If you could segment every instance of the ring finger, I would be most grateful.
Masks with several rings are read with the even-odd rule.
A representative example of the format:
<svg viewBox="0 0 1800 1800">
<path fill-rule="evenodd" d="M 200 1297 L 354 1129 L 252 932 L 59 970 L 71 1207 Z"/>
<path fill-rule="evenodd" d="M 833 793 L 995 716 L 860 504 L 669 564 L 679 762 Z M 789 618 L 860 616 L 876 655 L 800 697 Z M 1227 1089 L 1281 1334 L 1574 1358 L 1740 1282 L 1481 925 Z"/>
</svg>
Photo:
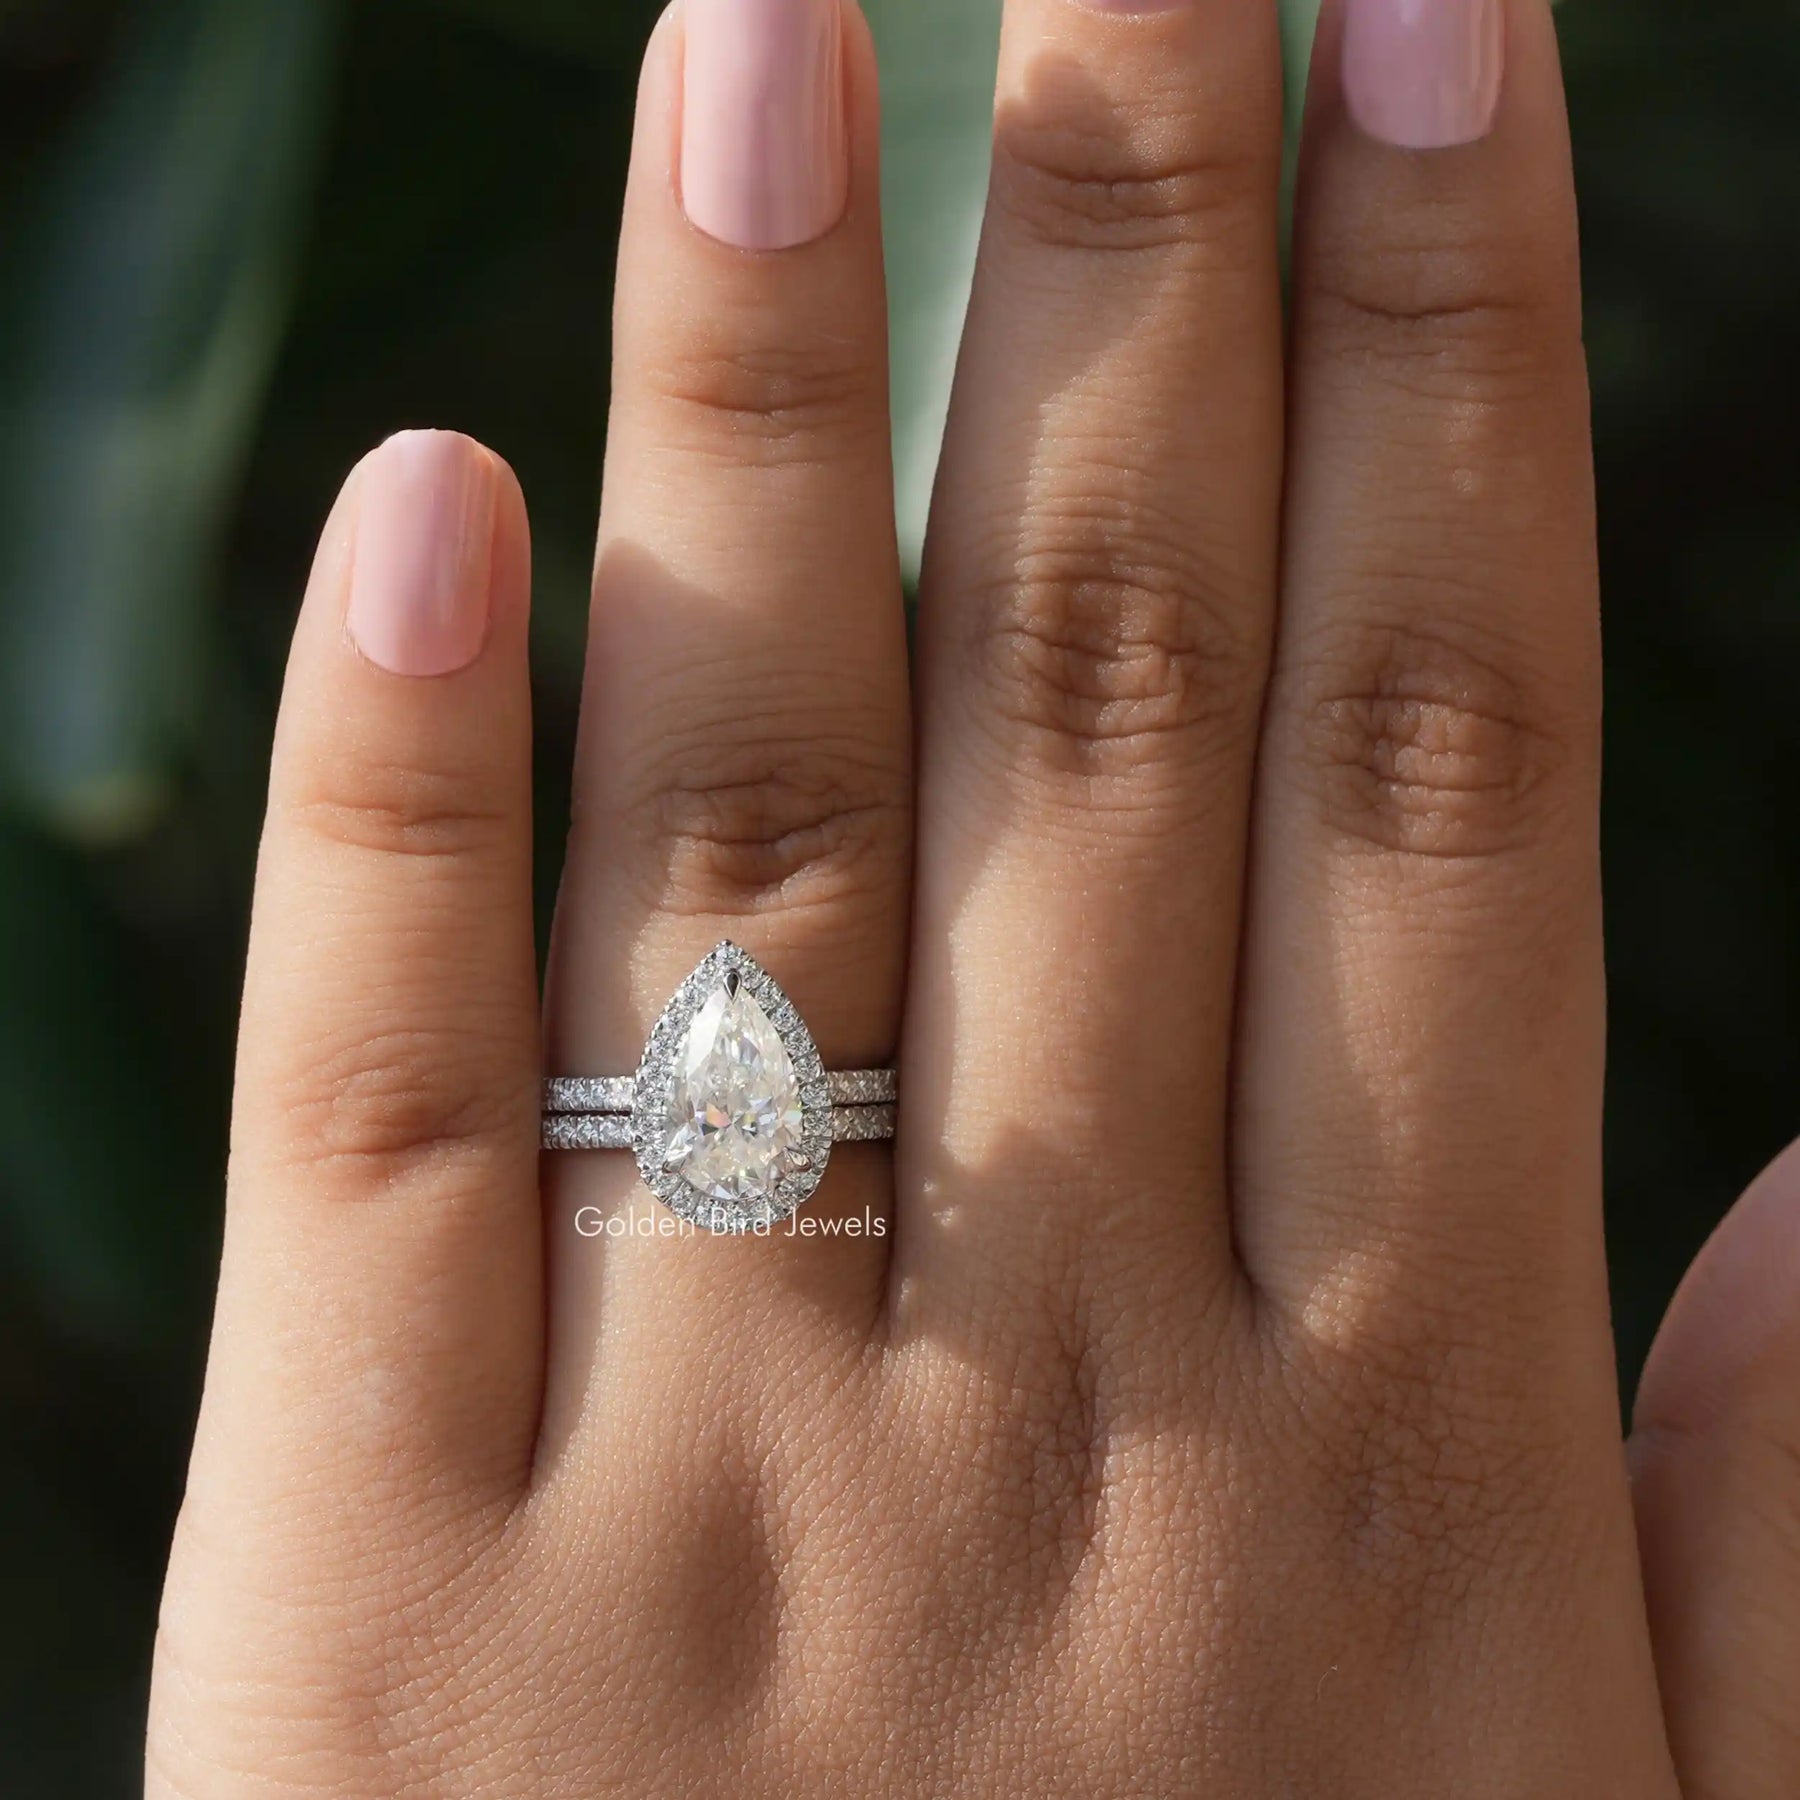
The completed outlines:
<svg viewBox="0 0 1800 1800">
<path fill-rule="evenodd" d="M 666 16 L 647 53 L 620 256 L 613 403 L 567 870 L 560 900 L 547 999 L 550 1066 L 560 1075 L 629 1073 L 670 993 L 727 936 L 760 960 L 807 1020 L 827 1068 L 883 1066 L 893 1056 L 903 965 L 911 786 L 905 639 L 892 513 L 872 52 L 860 16 L 837 0 L 685 0 Z M 740 1239 L 576 1232 L 577 1214 L 662 1226 L 628 1155 L 551 1157 L 548 1184 L 553 1316 L 546 1442 L 566 1434 L 608 1372 L 591 1354 L 601 1321 L 622 1378 L 671 1326 L 699 1366 L 730 1370 L 745 1350 L 834 1319 L 857 1348 L 878 1304 L 885 1261 L 880 1237 Z M 844 1146 L 807 1217 L 885 1222 L 889 1193 L 885 1150 Z"/>
</svg>

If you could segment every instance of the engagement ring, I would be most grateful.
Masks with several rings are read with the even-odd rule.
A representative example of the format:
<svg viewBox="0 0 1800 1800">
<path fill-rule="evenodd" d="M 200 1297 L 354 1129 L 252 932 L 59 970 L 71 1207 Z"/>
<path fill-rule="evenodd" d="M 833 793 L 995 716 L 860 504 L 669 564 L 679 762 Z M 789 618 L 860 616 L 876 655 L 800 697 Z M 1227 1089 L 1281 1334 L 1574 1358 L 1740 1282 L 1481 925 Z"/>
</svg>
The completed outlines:
<svg viewBox="0 0 1800 1800">
<path fill-rule="evenodd" d="M 712 951 L 678 989 L 650 1033 L 636 1076 L 554 1077 L 544 1083 L 542 1143 L 547 1150 L 632 1150 L 646 1186 L 676 1215 L 712 1232 L 739 1233 L 788 1217 L 816 1192 L 835 1142 L 886 1140 L 895 1134 L 896 1077 L 892 1070 L 826 1071 L 803 1018 L 774 979 L 744 950 L 726 941 Z"/>
</svg>

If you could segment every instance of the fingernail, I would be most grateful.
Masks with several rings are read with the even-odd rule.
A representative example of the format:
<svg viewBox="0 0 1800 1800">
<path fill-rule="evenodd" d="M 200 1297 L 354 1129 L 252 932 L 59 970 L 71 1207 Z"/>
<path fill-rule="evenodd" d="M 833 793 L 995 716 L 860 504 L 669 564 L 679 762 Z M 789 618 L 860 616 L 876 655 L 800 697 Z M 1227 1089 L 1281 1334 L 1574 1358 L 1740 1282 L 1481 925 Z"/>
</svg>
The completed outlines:
<svg viewBox="0 0 1800 1800">
<path fill-rule="evenodd" d="M 729 244 L 749 250 L 780 250 L 816 239 L 835 224 L 845 205 L 848 173 L 839 0 L 689 0 L 686 8 L 681 181 L 684 209 L 697 228 Z"/>
<path fill-rule="evenodd" d="M 359 650 L 372 662 L 395 674 L 421 677 L 447 674 L 468 666 L 480 654 L 487 632 L 496 483 L 493 461 L 471 440 L 451 432 L 415 431 L 390 438 L 366 462 L 359 484 L 352 579 L 345 623 Z"/>
<path fill-rule="evenodd" d="M 1344 86 L 1350 113 L 1362 129 L 1380 140 L 1407 149 L 1443 148 L 1477 141 L 1491 130 L 1500 94 L 1504 55 L 1504 0 L 1345 0 Z"/>
</svg>

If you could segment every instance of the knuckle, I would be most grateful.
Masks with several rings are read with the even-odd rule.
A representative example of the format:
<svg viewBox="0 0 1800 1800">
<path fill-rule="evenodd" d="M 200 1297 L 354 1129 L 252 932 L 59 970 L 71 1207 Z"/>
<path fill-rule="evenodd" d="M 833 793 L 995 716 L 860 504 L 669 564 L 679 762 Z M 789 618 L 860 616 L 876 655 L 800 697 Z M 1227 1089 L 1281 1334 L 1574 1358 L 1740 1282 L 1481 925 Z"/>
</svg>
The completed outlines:
<svg viewBox="0 0 1800 1800">
<path fill-rule="evenodd" d="M 1194 116 L 1173 111 L 1147 129 L 1126 132 L 1111 109 L 1071 98 L 1004 119 L 996 134 L 993 181 L 997 203 L 1033 240 L 1054 249 L 1080 251 L 1153 251 L 1173 247 L 1249 243 L 1273 191 L 1267 160 Z"/>
<path fill-rule="evenodd" d="M 484 1033 L 479 1021 L 461 1017 L 455 1036 L 429 1025 L 384 1029 L 345 1039 L 312 1056 L 281 1097 L 281 1116 L 297 1157 L 316 1171 L 342 1173 L 356 1189 L 373 1193 L 396 1187 L 416 1173 L 440 1174 L 453 1166 L 476 1171 L 511 1145 L 530 1101 L 517 1084 L 494 1078 L 503 1058 L 526 1071 L 532 1051 L 498 1026 Z"/>
<path fill-rule="evenodd" d="M 1447 627 L 1411 623 L 1356 628 L 1315 649 L 1298 673 L 1302 767 L 1329 832 L 1344 841 L 1377 850 L 1451 861 L 1489 859 L 1534 842 L 1554 811 L 1559 778 L 1575 759 L 1575 731 L 1521 674 L 1514 674 Z"/>
<path fill-rule="evenodd" d="M 1302 1458 L 1316 1509 L 1354 1584 L 1378 1594 L 1393 1617 L 1441 1625 L 1463 1613 L 1477 1593 L 1495 1594 L 1517 1571 L 1555 1555 L 1577 1560 L 1586 1553 L 1566 1497 L 1577 1488 L 1577 1454 L 1520 1358 L 1423 1308 L 1410 1327 L 1386 1319 L 1381 1331 L 1357 1331 L 1350 1342 L 1308 1341 L 1298 1385 L 1303 1395 Z"/>
<path fill-rule="evenodd" d="M 1063 1329 L 1033 1338 L 1030 1356 L 1015 1368 L 994 1370 L 981 1482 L 951 1497 L 951 1508 L 973 1540 L 969 1547 L 987 1561 L 1003 1560 L 1016 1568 L 1032 1591 L 1065 1590 L 1097 1546 L 1114 1477 L 1111 1408 L 1103 1359 L 1070 1320 Z"/>
<path fill-rule="evenodd" d="M 324 767 L 292 801 L 292 812 L 302 830 L 319 842 L 335 848 L 424 861 L 478 857 L 509 842 L 521 828 L 516 815 L 481 792 L 480 782 L 463 769 L 429 769 L 368 761 L 350 768 Z"/>
<path fill-rule="evenodd" d="M 1461 218 L 1447 220 L 1426 210 L 1418 233 L 1372 244 L 1365 240 L 1335 240 L 1320 247 L 1308 262 L 1304 291 L 1307 320 L 1299 341 L 1364 373 L 1372 366 L 1397 371 L 1397 379 L 1427 389 L 1476 381 L 1491 390 L 1534 389 L 1566 349 L 1580 355 L 1579 317 L 1563 297 L 1564 285 L 1532 274 L 1543 265 L 1542 248 L 1518 235 L 1487 233 Z"/>
<path fill-rule="evenodd" d="M 774 462 L 819 455 L 818 445 L 836 446 L 884 430 L 885 405 L 880 378 L 861 340 L 823 328 L 801 336 L 743 334 L 724 339 L 698 338 L 663 356 L 650 375 L 661 399 L 693 425 L 687 446 L 702 448 L 723 438 L 734 456 L 757 455 Z"/>
<path fill-rule="evenodd" d="M 742 916 L 777 907 L 783 910 L 855 903 L 899 890 L 910 836 L 908 776 L 872 755 L 868 744 L 814 737 L 798 744 L 770 735 L 751 743 L 707 748 L 687 742 L 663 757 L 634 784 L 641 871 L 659 909 L 695 916 Z"/>
<path fill-rule="evenodd" d="M 1020 1409 L 1020 1466 L 1019 1496 L 1028 1557 L 1032 1563 L 1070 1580 L 1096 1540 L 1107 1481 L 1108 1444 L 1097 1357 L 1068 1333 L 1057 1346 Z"/>
<path fill-rule="evenodd" d="M 1022 733 L 1050 769 L 1085 775 L 1126 774 L 1184 756 L 1194 737 L 1246 729 L 1260 695 L 1263 654 L 1244 608 L 1228 598 L 1225 582 L 1198 557 L 1175 547 L 1174 534 L 1139 533 L 1134 544 L 1106 543 L 1086 519 L 1040 515 L 1031 529 L 1036 545 L 1013 559 L 1004 579 L 969 609 L 979 641 L 973 646 L 985 715 L 1015 738 Z"/>
</svg>

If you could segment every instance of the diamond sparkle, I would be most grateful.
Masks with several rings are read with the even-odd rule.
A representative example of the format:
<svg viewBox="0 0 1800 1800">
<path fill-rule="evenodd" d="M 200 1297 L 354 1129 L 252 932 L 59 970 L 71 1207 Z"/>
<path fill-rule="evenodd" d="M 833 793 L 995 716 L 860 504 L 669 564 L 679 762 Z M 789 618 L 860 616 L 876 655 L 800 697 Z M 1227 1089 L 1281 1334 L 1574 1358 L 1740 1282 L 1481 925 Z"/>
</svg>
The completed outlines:
<svg viewBox="0 0 1800 1800">
<path fill-rule="evenodd" d="M 770 1196 L 793 1158 L 801 1154 L 803 1120 L 799 1079 L 780 1033 L 746 985 L 730 976 L 720 981 L 694 1015 L 678 1051 L 667 1107 L 664 1166 L 700 1193 L 720 1202 L 760 1201 Z"/>
</svg>

